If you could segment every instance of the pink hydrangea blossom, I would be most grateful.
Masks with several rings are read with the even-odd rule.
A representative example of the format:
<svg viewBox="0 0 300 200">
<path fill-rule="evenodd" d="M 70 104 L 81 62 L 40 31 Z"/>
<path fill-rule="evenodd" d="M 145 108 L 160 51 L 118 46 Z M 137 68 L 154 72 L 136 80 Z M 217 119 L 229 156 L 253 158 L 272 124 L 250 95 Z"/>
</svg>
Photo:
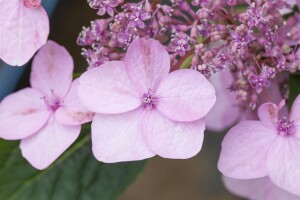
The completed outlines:
<svg viewBox="0 0 300 200">
<path fill-rule="evenodd" d="M 234 194 L 241 197 L 246 198 L 250 200 L 300 200 L 300 196 L 297 196 L 290 193 L 277 186 L 271 181 L 269 177 L 265 177 L 254 179 L 249 179 L 245 180 L 228 178 L 229 177 L 223 177 L 223 181 L 227 189 Z"/>
<path fill-rule="evenodd" d="M 300 161 L 300 145 L 299 141 L 300 135 L 300 96 L 298 96 L 293 104 L 289 117 L 279 117 L 279 110 L 284 107 L 285 103 L 282 100 L 278 106 L 272 103 L 266 103 L 260 106 L 258 112 L 259 120 L 249 120 L 241 122 L 230 130 L 225 137 L 222 143 L 222 148 L 218 166 L 219 170 L 226 176 L 238 179 L 251 179 L 269 176 L 273 183 L 287 191 L 300 196 L 300 167 L 299 169 Z"/>
<path fill-rule="evenodd" d="M 203 75 L 193 70 L 178 70 L 169 74 L 170 68 L 170 58 L 164 47 L 158 42 L 152 39 L 136 39 L 129 47 L 124 61 L 111 61 L 85 72 L 80 78 L 79 95 L 83 102 L 88 108 L 96 113 L 92 123 L 92 135 L 93 153 L 98 160 L 109 163 L 144 159 L 157 155 L 167 158 L 174 158 L 183 159 L 192 157 L 200 151 L 203 140 L 205 126 L 204 117 L 212 107 L 216 100 L 214 88 Z"/>
<path fill-rule="evenodd" d="M 38 53 L 33 62 L 30 80 L 32 88 L 26 88 L 21 90 L 6 97 L 0 104 L 0 137 L 9 140 L 16 140 L 21 139 L 20 147 L 23 155 L 36 169 L 43 169 L 47 167 L 61 155 L 76 139 L 80 132 L 81 124 L 92 120 L 93 113 L 87 110 L 82 104 L 77 95 L 78 79 L 72 82 L 73 64 L 72 58 L 65 48 L 51 41 L 49 41 Z"/>
<path fill-rule="evenodd" d="M 101 16 L 105 15 L 107 12 L 110 16 L 114 16 L 114 11 L 116 6 L 117 7 L 121 1 L 117 0 L 87 0 L 87 1 L 91 7 L 98 10 L 97 14 Z"/>
<path fill-rule="evenodd" d="M 41 5 L 41 0 L 0 0 L 0 59 L 9 64 L 15 66 L 20 66 L 26 63 L 34 54 L 40 47 L 46 43 L 48 37 L 49 31 L 49 20 L 46 12 Z"/>
</svg>

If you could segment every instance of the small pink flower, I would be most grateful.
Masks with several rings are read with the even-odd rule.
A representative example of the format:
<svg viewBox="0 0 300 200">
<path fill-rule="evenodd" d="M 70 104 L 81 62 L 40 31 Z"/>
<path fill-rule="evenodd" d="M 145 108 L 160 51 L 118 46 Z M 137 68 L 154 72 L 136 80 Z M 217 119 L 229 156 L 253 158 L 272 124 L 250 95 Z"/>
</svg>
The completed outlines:
<svg viewBox="0 0 300 200">
<path fill-rule="evenodd" d="M 254 179 L 249 179 L 245 180 L 239 179 L 234 179 L 226 177 L 223 177 L 223 181 L 227 189 L 234 194 L 241 197 L 252 200 L 300 200 L 300 196 L 297 196 L 290 193 L 273 184 L 269 177 L 265 177 Z"/>
<path fill-rule="evenodd" d="M 234 127 L 228 132 L 223 141 L 221 153 L 218 165 L 219 170 L 226 176 L 238 179 L 251 179 L 269 176 L 274 184 L 296 195 L 300 195 L 300 140 L 300 96 L 298 96 L 293 105 L 289 116 L 278 118 L 279 110 L 284 107 L 285 102 L 283 100 L 278 106 L 272 103 L 266 103 L 260 106 L 258 113 L 260 121 L 254 120 L 243 121 Z"/>
<path fill-rule="evenodd" d="M 49 41 L 37 54 L 33 62 L 30 80 L 32 88 L 26 88 L 19 91 L 6 97 L 0 104 L 0 137 L 9 140 L 14 140 L 21 139 L 20 147 L 23 155 L 36 169 L 43 169 L 47 167 L 53 162 L 74 142 L 80 133 L 81 124 L 92 120 L 93 114 L 86 109 L 80 101 L 77 95 L 78 79 L 72 82 L 73 60 L 65 48 L 51 41 Z"/>
<path fill-rule="evenodd" d="M 204 117 L 214 104 L 216 99 L 214 89 L 204 76 L 194 70 L 178 70 L 169 74 L 170 68 L 170 61 L 168 53 L 160 43 L 152 39 L 136 39 L 129 47 L 124 61 L 114 61 L 108 62 L 97 68 L 92 69 L 84 73 L 80 78 L 79 95 L 85 105 L 91 110 L 96 112 L 92 125 L 92 132 L 93 152 L 97 159 L 104 162 L 115 162 L 137 160 L 148 158 L 157 154 L 163 157 L 183 159 L 192 157 L 200 151 L 203 140 L 205 126 Z"/>
<path fill-rule="evenodd" d="M 121 2 L 117 0 L 87 0 L 90 6 L 95 9 L 99 9 L 97 13 L 98 15 L 102 16 L 106 14 L 107 13 L 111 16 L 113 17 L 114 15 L 115 9 Z"/>
<path fill-rule="evenodd" d="M 20 66 L 26 63 L 34 54 L 40 47 L 46 43 L 48 37 L 49 31 L 49 20 L 46 12 L 41 5 L 41 0 L 0 0 L 0 59 L 9 64 L 15 66 Z"/>
</svg>

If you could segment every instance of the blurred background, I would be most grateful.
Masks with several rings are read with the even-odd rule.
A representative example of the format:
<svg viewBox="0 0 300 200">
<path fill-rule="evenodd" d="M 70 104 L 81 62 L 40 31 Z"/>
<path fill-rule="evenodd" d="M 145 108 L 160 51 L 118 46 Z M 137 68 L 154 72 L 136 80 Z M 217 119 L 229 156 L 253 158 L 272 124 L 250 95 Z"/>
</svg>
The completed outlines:
<svg viewBox="0 0 300 200">
<path fill-rule="evenodd" d="M 208 200 L 236 200 L 241 199 L 232 195 L 225 190 L 221 181 L 219 173 L 217 169 L 217 162 L 221 144 L 224 133 L 207 133 L 205 135 L 204 145 L 200 153 L 194 158 L 186 160 L 176 160 L 164 159 L 157 157 L 149 159 L 144 171 L 139 175 L 137 179 L 126 191 L 119 199 L 122 200 Z M 80 31 L 82 30 L 82 26 L 89 26 L 91 20 L 98 18 L 96 11 L 90 8 L 85 0 L 60 0 L 55 10 L 51 19 L 50 34 L 49 39 L 54 40 L 67 48 L 74 60 L 75 66 L 75 71 L 80 72 L 85 71 L 87 64 L 81 55 L 81 48 L 76 45 L 76 40 Z M 30 67 L 27 67 L 17 87 L 23 87 L 28 84 Z"/>
</svg>

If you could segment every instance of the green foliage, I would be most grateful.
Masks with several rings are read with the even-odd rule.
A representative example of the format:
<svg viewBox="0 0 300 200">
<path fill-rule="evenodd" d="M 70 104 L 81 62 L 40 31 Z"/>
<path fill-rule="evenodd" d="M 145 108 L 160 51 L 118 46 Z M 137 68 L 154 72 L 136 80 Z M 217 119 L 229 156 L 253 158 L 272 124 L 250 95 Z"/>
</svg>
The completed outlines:
<svg viewBox="0 0 300 200">
<path fill-rule="evenodd" d="M 116 199 L 135 178 L 145 165 L 145 161 L 111 164 L 103 164 L 95 159 L 91 151 L 90 137 L 87 133 L 88 129 L 84 127 L 82 135 L 75 144 L 70 147 L 59 159 L 46 170 L 39 171 L 30 166 L 26 160 L 22 157 L 18 146 L 18 142 L 13 142 L 0 140 L 0 199 L 3 200 L 67 200 L 111 200 Z"/>
<path fill-rule="evenodd" d="M 76 73 L 73 73 L 73 79 L 79 78 L 80 77 L 82 73 L 78 73 L 80 72 Z"/>
<path fill-rule="evenodd" d="M 194 55 L 190 55 L 190 56 L 186 58 L 180 66 L 180 69 L 189 69 L 191 67 L 191 63 Z"/>
<path fill-rule="evenodd" d="M 290 109 L 293 103 L 296 98 L 300 93 L 300 73 L 293 73 L 295 74 L 290 74 L 289 79 L 289 94 L 288 105 L 289 109 Z"/>
</svg>

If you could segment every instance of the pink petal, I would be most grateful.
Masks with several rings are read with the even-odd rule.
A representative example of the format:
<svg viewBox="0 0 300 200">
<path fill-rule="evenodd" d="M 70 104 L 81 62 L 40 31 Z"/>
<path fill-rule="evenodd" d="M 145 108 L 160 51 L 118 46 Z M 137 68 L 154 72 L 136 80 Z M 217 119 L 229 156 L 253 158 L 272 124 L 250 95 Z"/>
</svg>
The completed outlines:
<svg viewBox="0 0 300 200">
<path fill-rule="evenodd" d="M 263 198 L 264 196 L 264 189 L 265 189 L 264 185 L 266 177 L 254 179 L 234 179 L 227 177 L 223 176 L 222 179 L 226 188 L 227 189 L 232 193 L 237 196 L 242 197 L 246 199 L 257 200 L 268 200 Z"/>
<path fill-rule="evenodd" d="M 221 131 L 233 125 L 242 115 L 242 111 L 239 109 L 238 102 L 234 93 L 229 91 L 227 89 L 232 82 L 233 78 L 231 73 L 227 71 L 222 72 L 213 74 L 209 79 L 216 91 L 216 102 L 212 108 L 209 112 L 205 117 L 205 120 L 207 129 L 214 131 Z M 228 115 L 230 112 L 230 116 Z"/>
<path fill-rule="evenodd" d="M 166 158 L 183 159 L 190 158 L 196 155 L 201 149 L 203 141 L 204 134 L 205 124 L 203 119 L 191 122 L 178 122 L 171 120 L 167 118 L 163 115 L 156 111 L 146 111 L 142 124 L 143 133 L 146 138 L 151 150 L 162 157 Z"/>
<path fill-rule="evenodd" d="M 298 139 L 292 136 L 283 137 L 285 136 L 279 136 L 280 138 L 271 146 L 267 156 L 267 160 L 266 165 L 269 172 L 269 175 L 273 183 L 278 186 L 296 195 L 300 195 L 300 164 L 300 144 Z"/>
<path fill-rule="evenodd" d="M 253 200 L 300 200 L 300 197 L 292 194 L 280 188 L 273 184 L 269 177 L 266 177 L 254 179 L 249 179 L 245 180 L 228 178 L 229 177 L 223 177 L 223 180 L 227 189 L 234 194 L 238 196 Z"/>
<path fill-rule="evenodd" d="M 146 143 L 141 130 L 141 118 L 143 110 L 141 108 L 136 110 L 132 111 L 121 114 L 113 115 L 96 114 L 92 123 L 92 136 L 93 152 L 96 158 L 100 161 L 108 163 L 127 161 L 140 160 L 144 159 L 149 158 L 155 155 L 149 148 Z"/>
<path fill-rule="evenodd" d="M 205 77 L 201 74 L 193 70 L 185 69 L 181 69 L 183 70 L 178 70 L 171 73 L 161 82 L 157 90 L 156 95 L 158 98 L 157 109 L 169 118 L 178 121 L 193 121 L 201 118 L 205 116 L 212 107 L 216 100 L 215 91 L 213 87 Z"/>
<path fill-rule="evenodd" d="M 121 113 L 133 110 L 141 105 L 141 97 L 133 86 L 126 73 L 124 65 L 124 62 L 118 61 L 110 61 L 112 62 L 107 62 L 101 66 L 87 71 L 80 77 L 79 82 L 80 82 L 78 90 L 79 96 L 86 107 L 92 111 L 100 113 L 113 114 L 117 113 Z"/>
<path fill-rule="evenodd" d="M 265 103 L 261 105 L 258 110 L 258 116 L 261 122 L 265 125 L 271 128 L 274 128 L 275 131 L 276 127 L 276 122 L 278 121 L 278 117 L 279 109 L 277 105 L 272 103 Z"/>
<path fill-rule="evenodd" d="M 290 114 L 290 119 L 293 120 L 294 120 L 294 122 L 295 126 L 299 126 L 300 124 L 300 96 L 299 94 L 293 103 Z"/>
<path fill-rule="evenodd" d="M 111 7 L 107 7 L 106 10 L 106 11 L 112 18 L 114 16 L 114 12 L 112 8 Z M 99 15 L 101 15 L 100 13 Z"/>
<path fill-rule="evenodd" d="M 279 10 L 279 11 L 281 15 L 285 15 L 290 13 L 294 11 L 293 10 L 289 8 L 283 8 Z"/>
<path fill-rule="evenodd" d="M 31 74 L 30 81 L 32 87 L 39 90 L 49 97 L 54 94 L 59 97 L 64 97 L 70 88 L 72 80 L 73 66 L 74 66 L 72 57 L 64 47 L 52 41 L 48 41 L 46 45 L 42 47 L 35 57 L 33 61 Z"/>
<path fill-rule="evenodd" d="M 29 8 L 25 6 L 22 0 L 0 0 L 0 43 L 0 58 L 10 65 L 16 65 L 20 66 L 26 63 L 40 47 L 46 43 L 49 32 L 49 22 L 48 17 L 45 11 L 42 6 L 35 8 Z"/>
<path fill-rule="evenodd" d="M 77 89 L 78 91 L 79 80 L 77 79 L 73 81 L 73 82 L 70 90 L 66 96 L 63 100 L 63 104 L 55 113 L 55 118 L 61 123 L 67 125 L 79 125 L 88 122 L 92 121 L 94 114 L 94 113 L 88 110 L 82 103 L 78 96 Z"/>
<path fill-rule="evenodd" d="M 277 135 L 276 131 L 274 131 L 264 126 L 261 122 L 257 121 L 243 121 L 228 131 L 222 143 L 222 147 L 220 157 L 218 163 L 218 168 L 224 175 L 232 178 L 243 179 L 259 178 L 267 175 L 267 170 L 265 164 L 267 152 L 272 142 L 273 142 Z"/>
<path fill-rule="evenodd" d="M 294 126 L 294 131 L 293 129 L 294 136 L 298 138 L 299 140 L 300 138 L 300 126 L 298 125 L 296 126 Z"/>
<path fill-rule="evenodd" d="M 50 114 L 42 98 L 44 96 L 38 91 L 30 88 L 26 88 L 10 95 L 5 98 L 0 105 L 0 137 L 10 140 L 21 139 L 27 137 L 31 135 L 40 129 L 46 123 L 49 118 Z"/>
<path fill-rule="evenodd" d="M 101 16 L 106 14 L 106 11 L 105 7 L 101 7 L 98 11 L 97 14 Z"/>
<path fill-rule="evenodd" d="M 27 138 L 21 140 L 20 146 L 22 153 L 23 157 L 24 157 L 36 168 L 41 170 L 46 168 L 54 162 L 78 137 L 80 132 L 80 126 L 68 126 L 60 124 L 52 118 L 49 122 L 44 128 L 37 132 L 33 135 Z"/>
<path fill-rule="evenodd" d="M 127 53 L 125 57 L 125 63 L 127 71 L 129 77 L 140 92 L 140 94 L 144 94 L 150 89 L 153 91 L 155 91 L 161 79 L 162 79 L 169 73 L 170 67 L 170 60 L 169 55 L 163 46 L 157 41 L 153 39 L 137 39 L 132 42 L 128 49 Z"/>
</svg>

